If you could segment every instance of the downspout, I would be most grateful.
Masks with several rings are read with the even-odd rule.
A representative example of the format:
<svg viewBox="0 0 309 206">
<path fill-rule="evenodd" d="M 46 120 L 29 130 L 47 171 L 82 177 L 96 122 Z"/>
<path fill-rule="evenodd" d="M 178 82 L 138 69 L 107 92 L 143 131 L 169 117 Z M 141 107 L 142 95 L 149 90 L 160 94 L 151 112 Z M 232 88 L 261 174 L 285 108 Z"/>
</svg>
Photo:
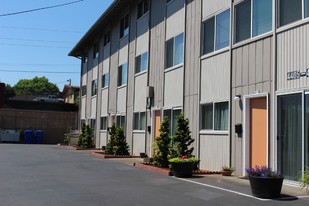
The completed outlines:
<svg viewBox="0 0 309 206">
<path fill-rule="evenodd" d="M 234 41 L 233 40 L 234 27 L 233 22 L 234 12 L 233 1 L 235 0 L 231 0 L 230 3 L 230 41 L 229 50 L 230 68 L 230 94 L 229 113 L 229 123 L 230 121 L 229 128 L 229 164 L 231 168 L 232 166 L 232 143 L 233 143 L 232 139 L 234 135 L 233 136 L 232 130 L 233 132 L 232 119 L 232 112 L 233 106 L 232 108 L 233 94 L 232 96 L 233 90 L 232 80 L 233 74 L 232 67 L 233 63 L 232 58 L 232 51 L 233 53 L 232 46 Z"/>
</svg>

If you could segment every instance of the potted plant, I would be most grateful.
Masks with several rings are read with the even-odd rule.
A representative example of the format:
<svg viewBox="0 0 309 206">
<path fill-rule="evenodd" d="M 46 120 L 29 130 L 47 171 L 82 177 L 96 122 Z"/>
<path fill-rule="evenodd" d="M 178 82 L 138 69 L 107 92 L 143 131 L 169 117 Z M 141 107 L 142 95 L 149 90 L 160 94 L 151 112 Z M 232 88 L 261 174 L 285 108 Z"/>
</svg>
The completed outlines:
<svg viewBox="0 0 309 206">
<path fill-rule="evenodd" d="M 282 185 L 284 177 L 278 173 L 274 171 L 269 167 L 265 166 L 257 166 L 254 168 L 247 168 L 246 170 L 250 183 L 251 190 L 254 197 L 255 196 L 261 198 L 276 198 L 280 196 L 281 192 Z"/>
<path fill-rule="evenodd" d="M 309 168 L 308 166 L 304 172 L 303 176 L 301 177 L 299 181 L 300 183 L 301 188 L 304 189 L 309 193 Z"/>
<path fill-rule="evenodd" d="M 169 159 L 169 161 L 175 177 L 192 177 L 192 172 L 194 168 L 195 164 L 199 161 L 194 157 L 182 156 L 183 157 L 178 157 Z"/>
<path fill-rule="evenodd" d="M 221 172 L 222 176 L 231 176 L 231 175 L 235 170 L 235 168 L 226 166 L 224 166 L 226 165 L 222 166 L 222 168 Z"/>
<path fill-rule="evenodd" d="M 176 129 L 175 134 L 172 138 L 172 147 L 170 151 L 169 161 L 170 165 L 170 167 L 176 177 L 190 177 L 192 176 L 192 172 L 195 167 L 198 163 L 199 162 L 192 154 L 194 148 L 189 146 L 194 142 L 194 140 L 191 136 L 191 132 L 189 128 L 189 121 L 186 117 L 185 119 L 182 113 L 177 118 L 177 125 Z"/>
</svg>

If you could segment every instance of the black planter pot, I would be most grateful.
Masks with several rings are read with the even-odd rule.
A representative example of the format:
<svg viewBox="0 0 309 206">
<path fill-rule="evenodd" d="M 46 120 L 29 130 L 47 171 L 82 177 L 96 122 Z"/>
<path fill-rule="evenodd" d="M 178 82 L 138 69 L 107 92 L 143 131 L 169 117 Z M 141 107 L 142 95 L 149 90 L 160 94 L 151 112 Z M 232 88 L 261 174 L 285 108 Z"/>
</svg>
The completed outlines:
<svg viewBox="0 0 309 206">
<path fill-rule="evenodd" d="M 263 177 L 253 176 L 249 176 L 250 185 L 253 196 L 261 198 L 267 198 L 269 199 L 276 198 L 280 197 L 283 180 L 285 178 L 281 177 Z"/>
<path fill-rule="evenodd" d="M 192 177 L 192 170 L 194 169 L 195 163 L 196 162 L 183 162 L 179 163 L 171 163 L 172 170 L 174 174 L 175 177 Z"/>
</svg>

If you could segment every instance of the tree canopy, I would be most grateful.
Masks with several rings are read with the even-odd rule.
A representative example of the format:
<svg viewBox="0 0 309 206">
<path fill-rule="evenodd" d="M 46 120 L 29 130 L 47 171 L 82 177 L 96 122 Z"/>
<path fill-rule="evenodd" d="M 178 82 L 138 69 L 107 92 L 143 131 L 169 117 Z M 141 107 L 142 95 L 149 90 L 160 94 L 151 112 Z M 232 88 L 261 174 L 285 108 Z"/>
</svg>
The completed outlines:
<svg viewBox="0 0 309 206">
<path fill-rule="evenodd" d="M 49 82 L 48 78 L 44 77 L 46 76 L 41 77 L 37 77 L 37 76 L 30 80 L 28 79 L 23 79 L 16 83 L 13 88 L 17 96 L 18 95 L 24 94 L 26 95 L 30 95 L 30 94 L 34 95 L 51 94 L 55 94 L 59 93 L 59 88 L 54 84 Z"/>
</svg>

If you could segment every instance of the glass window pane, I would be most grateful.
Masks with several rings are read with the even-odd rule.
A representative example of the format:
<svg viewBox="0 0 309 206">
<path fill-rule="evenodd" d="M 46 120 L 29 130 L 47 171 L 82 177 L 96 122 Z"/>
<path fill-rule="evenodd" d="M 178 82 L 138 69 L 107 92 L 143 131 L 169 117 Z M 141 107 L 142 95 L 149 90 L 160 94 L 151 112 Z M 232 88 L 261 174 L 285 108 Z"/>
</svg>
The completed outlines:
<svg viewBox="0 0 309 206">
<path fill-rule="evenodd" d="M 202 108 L 202 129 L 208 130 L 212 130 L 213 128 L 213 104 L 206 104 L 208 105 L 203 105 Z"/>
<path fill-rule="evenodd" d="M 229 46 L 229 42 L 230 26 L 230 9 L 229 9 L 224 12 L 216 16 L 216 50 L 218 50 L 226 47 Z"/>
<path fill-rule="evenodd" d="M 134 118 L 133 124 L 133 128 L 134 130 L 138 130 L 139 128 L 139 113 L 134 113 L 133 119 Z"/>
<path fill-rule="evenodd" d="M 136 57 L 135 68 L 135 72 L 136 74 L 140 72 L 141 70 L 141 56 L 140 55 Z"/>
<path fill-rule="evenodd" d="M 141 71 L 143 71 L 147 70 L 148 66 L 148 52 L 146 52 L 142 54 L 141 57 Z"/>
<path fill-rule="evenodd" d="M 244 40 L 250 38 L 251 34 L 251 1 L 249 0 L 247 0 L 242 3 L 241 3 L 236 6 L 235 7 L 236 16 L 235 17 L 236 24 L 235 29 L 235 39 L 236 43 Z"/>
<path fill-rule="evenodd" d="M 170 131 L 172 122 L 172 116 L 170 108 L 169 110 L 164 110 L 164 117 L 167 117 L 169 122 L 169 134 L 171 130 Z"/>
<path fill-rule="evenodd" d="M 309 17 L 309 0 L 304 0 L 304 8 L 305 6 L 304 10 L 305 18 Z"/>
<path fill-rule="evenodd" d="M 173 38 L 169 40 L 168 40 L 166 44 L 166 68 L 172 67 L 173 65 L 173 50 L 174 40 Z"/>
<path fill-rule="evenodd" d="M 179 109 L 177 110 L 173 110 L 173 114 L 172 127 L 172 134 L 173 136 L 175 132 L 177 127 L 177 117 L 181 114 L 181 110 Z"/>
<path fill-rule="evenodd" d="M 214 122 L 214 129 L 217 130 L 228 130 L 228 121 L 229 117 L 228 112 L 228 102 L 224 102 L 222 103 L 216 103 L 215 105 Z"/>
<path fill-rule="evenodd" d="M 254 0 L 253 3 L 253 24 L 252 33 L 253 37 L 268 32 L 272 30 L 272 0 Z"/>
<path fill-rule="evenodd" d="M 140 122 L 139 129 L 141 130 L 145 130 L 146 120 L 146 116 L 145 112 L 141 112 L 140 115 Z"/>
<path fill-rule="evenodd" d="M 203 50 L 203 54 L 206 54 L 214 51 L 214 33 L 215 17 L 213 17 L 204 22 L 204 35 Z"/>
<path fill-rule="evenodd" d="M 305 143 L 304 141 L 305 145 L 305 167 L 309 167 L 309 94 L 306 94 L 305 97 Z"/>
<path fill-rule="evenodd" d="M 125 116 L 121 116 L 121 126 L 125 132 L 126 125 L 125 120 Z"/>
<path fill-rule="evenodd" d="M 107 87 L 109 83 L 109 73 L 106 73 L 105 76 L 105 83 L 104 87 Z"/>
<path fill-rule="evenodd" d="M 125 65 L 122 65 L 122 74 L 121 85 L 125 85 L 127 82 L 127 64 L 123 64 Z"/>
<path fill-rule="evenodd" d="M 302 18 L 302 0 L 280 0 L 280 6 L 279 4 L 280 9 L 279 13 L 280 17 L 280 26 L 282 26 L 293 22 L 298 20 Z"/>
<path fill-rule="evenodd" d="M 174 58 L 174 65 L 177 65 L 183 63 L 184 49 L 184 36 L 182 32 L 180 35 L 179 33 L 179 35 L 175 37 L 175 49 L 174 53 L 175 51 Z"/>
</svg>

